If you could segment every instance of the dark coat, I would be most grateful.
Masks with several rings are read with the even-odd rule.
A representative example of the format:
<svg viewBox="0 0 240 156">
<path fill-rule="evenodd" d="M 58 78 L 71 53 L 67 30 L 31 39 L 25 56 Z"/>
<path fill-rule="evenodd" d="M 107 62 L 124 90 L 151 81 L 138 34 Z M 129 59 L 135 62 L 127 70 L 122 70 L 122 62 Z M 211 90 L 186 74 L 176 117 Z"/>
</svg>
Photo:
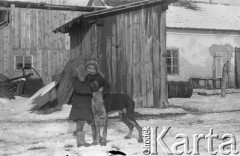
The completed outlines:
<svg viewBox="0 0 240 156">
<path fill-rule="evenodd" d="M 98 73 L 94 75 L 87 75 L 84 81 L 85 82 L 81 82 L 77 76 L 74 77 L 72 81 L 73 88 L 74 90 L 73 95 L 71 113 L 70 111 L 69 119 L 72 120 L 76 121 L 77 120 L 85 120 L 91 122 L 93 122 L 94 121 L 93 114 L 91 106 L 92 92 L 91 84 L 93 81 L 101 79 L 102 84 L 99 84 L 99 87 L 103 86 L 104 87 L 104 91 L 107 92 L 109 91 L 109 85 L 102 76 Z"/>
<path fill-rule="evenodd" d="M 77 76 L 73 78 L 72 83 L 74 91 L 73 93 L 72 106 L 71 111 L 69 117 L 70 120 L 74 120 L 74 121 L 78 120 L 82 120 L 93 121 L 93 115 L 91 107 L 92 92 L 91 89 L 91 80 L 86 77 L 84 81 L 85 82 L 81 82 Z"/>
</svg>

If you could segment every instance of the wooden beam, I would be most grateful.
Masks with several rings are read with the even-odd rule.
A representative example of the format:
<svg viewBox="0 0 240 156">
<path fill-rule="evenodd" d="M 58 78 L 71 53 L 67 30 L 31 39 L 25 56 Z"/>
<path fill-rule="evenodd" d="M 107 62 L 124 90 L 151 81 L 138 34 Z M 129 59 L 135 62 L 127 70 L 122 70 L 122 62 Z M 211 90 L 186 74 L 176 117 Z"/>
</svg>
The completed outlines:
<svg viewBox="0 0 240 156">
<path fill-rule="evenodd" d="M 49 4 L 43 3 L 34 3 L 26 2 L 10 1 L 0 1 L 0 6 L 6 7 L 10 7 L 12 5 L 10 4 L 15 4 L 15 7 L 22 8 L 40 9 L 54 10 L 58 10 L 75 11 L 91 12 L 93 11 L 105 9 L 107 7 L 99 7 L 83 6 L 78 6 L 62 5 Z"/>
</svg>

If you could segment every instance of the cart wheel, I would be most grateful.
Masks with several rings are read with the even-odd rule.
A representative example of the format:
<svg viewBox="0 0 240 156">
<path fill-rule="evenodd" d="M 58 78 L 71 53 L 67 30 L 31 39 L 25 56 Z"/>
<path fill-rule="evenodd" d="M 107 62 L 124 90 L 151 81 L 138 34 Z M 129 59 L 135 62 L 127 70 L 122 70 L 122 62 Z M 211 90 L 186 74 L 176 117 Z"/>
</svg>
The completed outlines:
<svg viewBox="0 0 240 156">
<path fill-rule="evenodd" d="M 8 80 L 10 79 L 6 76 L 2 74 L 0 74 L 0 82 L 3 82 Z"/>
</svg>

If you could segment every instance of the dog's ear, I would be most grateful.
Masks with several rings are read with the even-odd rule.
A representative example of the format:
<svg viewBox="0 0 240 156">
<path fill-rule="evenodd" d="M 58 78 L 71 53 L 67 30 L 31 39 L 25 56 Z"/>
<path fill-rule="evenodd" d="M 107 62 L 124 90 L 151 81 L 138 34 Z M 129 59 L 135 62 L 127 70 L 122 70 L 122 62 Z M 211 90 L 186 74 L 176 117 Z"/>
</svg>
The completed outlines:
<svg viewBox="0 0 240 156">
<path fill-rule="evenodd" d="M 102 92 L 103 91 L 103 87 L 99 88 L 99 91 Z"/>
</svg>

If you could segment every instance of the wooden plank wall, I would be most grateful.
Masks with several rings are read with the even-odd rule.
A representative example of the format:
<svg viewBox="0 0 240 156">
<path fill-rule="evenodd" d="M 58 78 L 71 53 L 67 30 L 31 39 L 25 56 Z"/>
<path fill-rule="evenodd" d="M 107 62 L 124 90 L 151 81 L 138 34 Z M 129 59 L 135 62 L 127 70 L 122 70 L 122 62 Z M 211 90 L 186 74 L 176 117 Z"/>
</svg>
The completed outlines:
<svg viewBox="0 0 240 156">
<path fill-rule="evenodd" d="M 166 80 L 167 80 L 165 67 L 164 65 L 165 61 L 164 54 L 166 50 L 165 13 L 161 11 L 161 6 L 153 6 L 134 11 L 126 12 L 116 15 L 104 17 L 104 26 L 94 24 L 92 25 L 82 23 L 71 32 L 71 53 L 72 57 L 80 57 L 83 55 L 87 55 L 97 54 L 101 61 L 101 67 L 107 79 L 111 83 L 111 92 L 125 93 L 131 96 L 136 103 L 136 107 L 163 107 L 162 101 L 167 102 L 167 97 Z M 165 73 L 165 76 L 160 75 Z"/>
<path fill-rule="evenodd" d="M 60 34 L 62 33 L 55 34 L 51 31 L 81 14 L 81 12 L 65 11 L 47 10 L 41 9 L 15 8 L 13 4 L 10 9 L 11 11 L 11 21 L 8 26 L 3 28 L 0 32 L 0 72 L 7 76 L 11 78 L 21 75 L 21 72 L 14 69 L 14 55 L 33 55 L 33 66 L 39 73 L 44 80 L 46 84 L 50 82 L 54 74 L 60 73 L 66 63 L 69 59 L 70 55 L 70 38 L 68 34 Z"/>
</svg>

